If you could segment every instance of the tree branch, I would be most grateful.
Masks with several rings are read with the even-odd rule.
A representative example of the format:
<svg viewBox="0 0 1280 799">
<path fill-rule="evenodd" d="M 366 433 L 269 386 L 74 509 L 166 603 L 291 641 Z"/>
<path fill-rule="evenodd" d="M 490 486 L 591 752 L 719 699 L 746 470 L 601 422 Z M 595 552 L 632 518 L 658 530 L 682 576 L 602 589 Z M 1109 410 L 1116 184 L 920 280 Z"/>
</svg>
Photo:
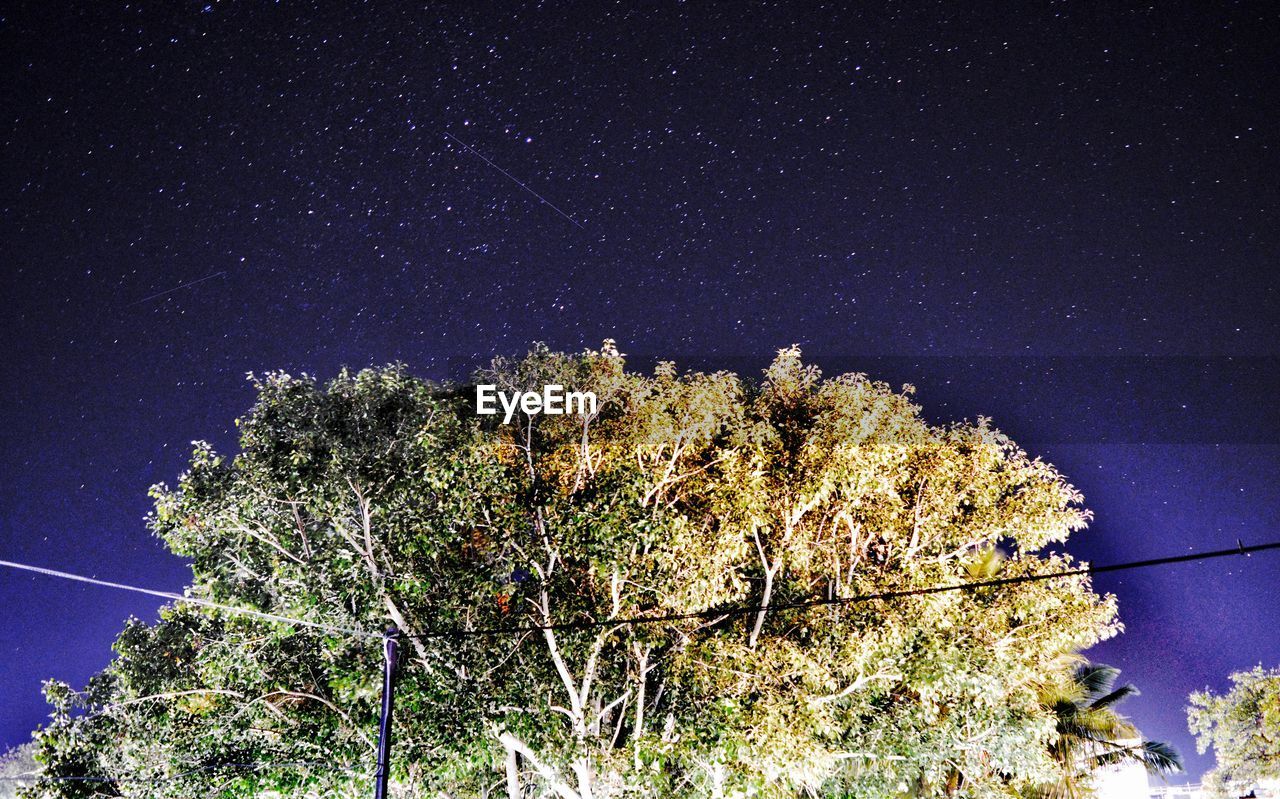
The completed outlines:
<svg viewBox="0 0 1280 799">
<path fill-rule="evenodd" d="M 537 774 L 545 780 L 553 792 L 562 799 L 584 799 L 552 769 L 541 761 L 533 752 L 529 746 L 508 731 L 502 731 L 498 733 L 498 741 L 511 753 L 519 754 L 526 760 Z"/>
</svg>

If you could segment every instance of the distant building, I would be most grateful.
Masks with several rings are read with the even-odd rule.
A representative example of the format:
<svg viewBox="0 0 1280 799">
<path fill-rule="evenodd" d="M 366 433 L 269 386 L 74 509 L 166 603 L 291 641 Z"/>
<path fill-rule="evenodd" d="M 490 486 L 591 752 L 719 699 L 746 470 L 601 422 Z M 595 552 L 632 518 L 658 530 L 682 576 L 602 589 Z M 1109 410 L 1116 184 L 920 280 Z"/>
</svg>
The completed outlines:
<svg viewBox="0 0 1280 799">
<path fill-rule="evenodd" d="M 1096 799 L 1210 799 L 1210 795 L 1199 782 L 1182 784 L 1168 784 L 1162 779 L 1149 777 L 1144 767 L 1135 761 L 1106 767 L 1094 772 L 1093 779 Z M 1252 796 L 1256 799 L 1280 799 L 1280 780 L 1266 780 L 1253 787 L 1251 795 L 1247 790 L 1242 796 Z M 1120 740 L 1120 744 L 1139 744 L 1139 739 Z"/>
<path fill-rule="evenodd" d="M 1093 777 L 1097 799 L 1146 799 L 1149 795 L 1148 776 L 1146 771 L 1141 764 L 1129 762 L 1104 768 L 1096 772 Z M 1203 799 L 1198 794 L 1185 799 Z"/>
<path fill-rule="evenodd" d="M 1203 792 L 1200 782 L 1190 784 L 1153 786 L 1148 789 L 1147 796 L 1151 799 L 1208 799 L 1208 795 Z"/>
<path fill-rule="evenodd" d="M 1096 791 L 1096 799 L 1208 799 L 1199 783 L 1178 785 L 1150 784 L 1148 774 L 1141 764 L 1131 762 L 1102 769 L 1094 774 L 1094 784 Z"/>
<path fill-rule="evenodd" d="M 1136 763 L 1127 763 L 1122 766 L 1113 766 L 1105 768 L 1094 777 L 1094 783 L 1097 787 L 1097 799 L 1211 799 L 1198 781 L 1183 785 L 1148 785 L 1146 769 Z M 1253 788 L 1253 794 L 1258 799 L 1280 799 L 1280 782 L 1269 780 Z"/>
</svg>

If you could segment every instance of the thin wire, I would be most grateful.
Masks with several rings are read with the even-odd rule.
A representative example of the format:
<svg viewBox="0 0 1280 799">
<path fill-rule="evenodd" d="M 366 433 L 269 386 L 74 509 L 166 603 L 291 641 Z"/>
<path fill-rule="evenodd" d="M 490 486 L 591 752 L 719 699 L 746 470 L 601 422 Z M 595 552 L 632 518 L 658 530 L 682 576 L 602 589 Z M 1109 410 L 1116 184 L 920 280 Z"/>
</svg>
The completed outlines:
<svg viewBox="0 0 1280 799">
<path fill-rule="evenodd" d="M 771 610 L 777 611 L 843 605 L 879 600 L 999 587 L 1017 584 L 1206 560 L 1280 549 L 1280 541 L 1248 546 L 1240 543 L 1234 548 L 1013 577 L 859 595 L 850 597 L 832 597 L 799 602 L 723 608 L 698 612 L 575 622 L 547 625 L 531 625 L 434 632 L 405 637 L 423 639 L 451 636 L 464 637 L 552 630 L 577 630 L 611 626 L 645 624 L 750 614 Z M 277 621 L 369 637 L 381 637 L 366 632 L 319 624 L 157 591 L 9 561 L 0 560 L 0 566 L 182 601 L 188 601 L 219 609 Z M 0 782 L 29 781 L 103 782 L 169 782 L 202 772 L 226 768 L 267 769 L 301 768 L 314 766 L 368 775 L 351 766 L 336 765 L 315 761 L 299 761 L 286 763 L 243 763 L 219 764 L 190 770 L 166 777 L 130 777 L 114 778 L 98 777 L 0 776 Z"/>
<path fill-rule="evenodd" d="M 180 772 L 173 775 L 144 777 L 140 776 L 104 777 L 82 776 L 51 776 L 36 774 L 28 774 L 9 776 L 0 776 L 0 782 L 72 782 L 115 783 L 144 782 L 159 783 L 176 781 L 196 774 L 224 769 L 267 770 L 279 770 L 314 767 L 334 771 L 346 771 L 361 776 L 373 776 L 359 767 L 328 763 L 323 761 L 293 761 L 291 762 L 229 763 L 213 764 Z"/>
<path fill-rule="evenodd" d="M 499 172 L 544 203 L 573 224 L 581 229 L 587 229 L 570 215 L 559 208 L 537 192 L 469 145 L 461 141 L 445 130 L 444 135 L 475 155 Z"/>
<path fill-rule="evenodd" d="M 797 602 L 712 609 L 686 613 L 590 620 L 543 625 L 527 625 L 428 632 L 404 637 L 420 640 L 453 636 L 517 634 L 542 631 L 581 630 L 605 627 L 669 622 L 756 614 L 765 611 L 781 611 L 826 606 L 837 606 L 871 601 L 996 587 L 1188 562 L 1238 555 L 1247 556 L 1255 552 L 1280 549 L 1280 541 L 1246 547 L 1241 543 L 1235 548 L 1060 571 L 937 586 L 840 597 L 822 598 Z"/>
<path fill-rule="evenodd" d="M 865 594 L 848 597 L 830 597 L 797 602 L 710 609 L 685 613 L 589 620 L 540 625 L 519 625 L 469 629 L 450 629 L 401 636 L 408 639 L 425 640 L 449 637 L 473 637 L 485 635 L 519 634 L 542 631 L 581 630 L 613 626 L 649 624 L 754 614 L 766 611 L 780 611 L 849 604 L 950 592 L 973 590 L 1189 562 L 1280 549 L 1280 541 L 1246 546 L 1241 543 L 1235 548 L 1060 571 L 912 589 Z M 0 560 L 0 566 L 186 602 L 283 623 L 303 625 L 331 632 L 381 639 L 385 635 L 300 620 L 156 590 L 142 588 L 9 561 Z"/>
<path fill-rule="evenodd" d="M 26 564 L 4 560 L 0 560 L 0 566 L 68 580 L 133 592 L 188 603 L 276 622 L 304 626 L 332 633 L 381 639 L 382 635 L 360 630 L 298 619 L 246 608 L 220 604 L 212 601 L 159 590 L 144 588 Z"/>
</svg>

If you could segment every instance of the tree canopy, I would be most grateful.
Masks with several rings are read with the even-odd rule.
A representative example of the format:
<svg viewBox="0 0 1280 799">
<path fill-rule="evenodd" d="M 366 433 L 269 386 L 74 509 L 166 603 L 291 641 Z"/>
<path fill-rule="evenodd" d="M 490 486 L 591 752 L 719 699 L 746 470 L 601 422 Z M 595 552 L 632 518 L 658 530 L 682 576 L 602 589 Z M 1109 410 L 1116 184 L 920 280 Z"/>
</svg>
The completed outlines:
<svg viewBox="0 0 1280 799">
<path fill-rule="evenodd" d="M 425 383 L 398 366 L 341 374 L 327 384 L 278 372 L 253 379 L 259 398 L 238 424 L 240 451 L 228 457 L 199 442 L 176 487 L 155 486 L 151 528 L 193 568 L 189 596 L 325 625 L 328 631 L 175 602 L 153 623 L 132 620 L 117 639 L 115 660 L 81 692 L 51 681 L 52 722 L 37 735 L 46 778 L 29 793 L 39 797 L 351 796 L 367 794 L 373 763 L 382 658 L 379 641 L 339 631 L 402 629 L 406 655 L 395 715 L 394 790 L 401 797 L 789 797 L 1008 796 L 1057 779 L 1055 715 L 1039 701 L 1045 685 L 1061 676 L 1062 657 L 1118 632 L 1114 599 L 1095 595 L 1086 576 L 801 609 L 738 609 L 938 586 L 992 574 L 1016 576 L 1071 567 L 1070 557 L 1050 550 L 1090 520 L 1080 495 L 1052 466 L 1023 452 L 986 420 L 941 426 L 926 423 L 910 393 L 854 373 L 826 379 L 793 348 L 781 351 L 758 382 L 729 373 L 682 373 L 670 362 L 639 375 L 609 341 L 601 350 L 568 356 L 538 347 L 522 359 L 498 359 L 478 381 L 532 391 L 550 382 L 597 394 L 600 406 L 589 416 L 477 417 L 469 387 Z M 637 616 L 681 616 L 658 625 L 611 622 Z"/>
<path fill-rule="evenodd" d="M 1190 729 L 1197 737 L 1198 750 L 1202 753 L 1213 747 L 1217 766 L 1204 780 L 1218 796 L 1235 796 L 1263 781 L 1280 781 L 1280 669 L 1264 669 L 1260 665 L 1251 670 L 1230 675 L 1233 686 L 1225 695 L 1217 695 L 1208 690 L 1191 695 L 1188 716 Z"/>
</svg>

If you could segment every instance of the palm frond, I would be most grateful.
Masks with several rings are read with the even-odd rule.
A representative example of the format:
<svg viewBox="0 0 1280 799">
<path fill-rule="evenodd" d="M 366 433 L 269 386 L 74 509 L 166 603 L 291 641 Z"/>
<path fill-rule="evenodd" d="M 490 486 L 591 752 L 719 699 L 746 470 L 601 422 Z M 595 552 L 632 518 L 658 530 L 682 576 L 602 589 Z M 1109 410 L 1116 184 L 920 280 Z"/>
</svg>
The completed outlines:
<svg viewBox="0 0 1280 799">
<path fill-rule="evenodd" d="M 1103 664 L 1085 664 L 1076 669 L 1075 680 L 1080 684 L 1088 695 L 1093 696 L 1109 693 L 1120 671 L 1114 667 Z"/>
<path fill-rule="evenodd" d="M 1184 771 L 1185 769 L 1181 756 L 1172 746 L 1165 742 L 1149 741 L 1144 741 L 1139 748 L 1140 749 L 1139 758 L 1149 773 L 1161 775 Z"/>
<path fill-rule="evenodd" d="M 1120 739 L 1136 737 L 1136 731 L 1126 719 L 1110 710 L 1097 710 L 1086 708 L 1080 710 L 1068 718 L 1062 719 L 1061 731 L 1069 731 L 1087 740 L 1115 741 Z"/>
<path fill-rule="evenodd" d="M 1144 741 L 1130 746 L 1120 746 L 1093 756 L 1090 760 L 1093 767 L 1101 767 L 1133 762 L 1141 764 L 1148 773 L 1155 775 L 1166 775 L 1184 770 L 1181 757 L 1172 746 L 1164 742 Z"/>
<path fill-rule="evenodd" d="M 1128 698 L 1140 695 L 1140 693 L 1136 687 L 1130 684 L 1126 684 L 1090 702 L 1089 707 L 1096 710 L 1105 709 L 1122 701 Z"/>
<path fill-rule="evenodd" d="M 1103 664 L 1091 664 L 1086 661 L 1078 665 L 1067 674 L 1040 689 L 1040 704 L 1055 717 L 1057 737 L 1049 744 L 1049 752 L 1059 769 L 1059 777 L 1055 784 L 1040 786 L 1039 790 L 1046 799 L 1073 799 L 1083 795 L 1088 786 L 1080 782 L 1089 772 L 1099 767 L 1128 763 L 1140 763 L 1149 774 L 1162 775 L 1182 770 L 1180 755 L 1167 743 L 1141 740 L 1141 735 L 1132 723 L 1114 709 L 1121 701 L 1139 693 L 1133 685 L 1114 686 L 1120 670 Z"/>
</svg>

